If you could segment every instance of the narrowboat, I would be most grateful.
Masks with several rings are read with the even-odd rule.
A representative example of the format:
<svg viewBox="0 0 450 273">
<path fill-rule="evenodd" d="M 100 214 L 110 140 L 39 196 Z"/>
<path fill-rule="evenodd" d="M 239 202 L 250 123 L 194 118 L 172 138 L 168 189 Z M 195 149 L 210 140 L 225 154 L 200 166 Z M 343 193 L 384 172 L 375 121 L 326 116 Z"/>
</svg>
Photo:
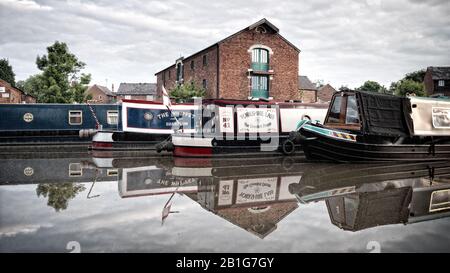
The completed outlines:
<svg viewBox="0 0 450 273">
<path fill-rule="evenodd" d="M 312 202 L 325 201 L 329 216 L 332 223 L 342 229 L 352 231 L 357 231 L 382 225 L 405 224 L 427 221 L 450 216 L 450 161 L 424 163 L 420 162 L 414 162 L 390 164 L 363 164 L 344 166 L 343 165 L 320 168 L 304 174 L 299 182 L 289 185 L 289 192 L 295 195 L 299 202 L 305 204 Z"/>
<path fill-rule="evenodd" d="M 311 122 L 307 120 L 300 122 L 296 130 L 290 133 L 290 140 L 301 145 L 307 159 L 314 159 L 329 160 L 341 162 L 390 161 L 409 161 L 450 160 L 450 100 L 441 98 L 401 97 L 371 92 L 353 91 L 342 91 L 334 94 L 323 124 Z"/>
<path fill-rule="evenodd" d="M 65 144 L 74 143 L 83 143 L 86 145 L 90 143 L 93 134 L 101 127 L 108 130 L 117 130 L 121 125 L 119 104 L 0 104 L 0 138 L 0 145 L 4 149 L 14 146 L 28 144 L 47 144 L 64 142 Z"/>
<path fill-rule="evenodd" d="M 201 117 L 196 119 L 195 133 L 177 132 L 172 135 L 171 141 L 162 146 L 159 150 L 166 149 L 172 151 L 174 156 L 181 157 L 206 157 L 221 156 L 229 154 L 234 155 L 244 155 L 255 152 L 271 154 L 281 152 L 288 154 L 293 153 L 298 147 L 280 144 L 288 139 L 289 134 L 296 126 L 299 120 L 306 119 L 322 122 L 325 116 L 327 104 L 261 101 L 212 99 L 202 101 Z"/>
<path fill-rule="evenodd" d="M 117 151 L 124 150 L 154 150 L 156 144 L 166 140 L 176 130 L 180 129 L 187 133 L 194 132 L 194 127 L 195 105 L 191 103 L 181 104 L 173 104 L 170 109 L 162 103 L 158 102 L 137 100 L 123 100 L 121 106 L 121 112 L 122 122 L 120 130 L 101 130 L 94 135 L 92 142 L 92 149 L 98 151 L 113 150 Z"/>
</svg>

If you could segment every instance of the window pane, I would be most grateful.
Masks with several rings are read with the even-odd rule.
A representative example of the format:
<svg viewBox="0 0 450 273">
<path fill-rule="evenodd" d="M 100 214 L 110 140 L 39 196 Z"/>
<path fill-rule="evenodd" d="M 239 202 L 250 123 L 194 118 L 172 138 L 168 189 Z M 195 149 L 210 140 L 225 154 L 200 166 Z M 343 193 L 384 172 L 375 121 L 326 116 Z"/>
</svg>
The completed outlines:
<svg viewBox="0 0 450 273">
<path fill-rule="evenodd" d="M 341 96 L 336 96 L 334 100 L 333 104 L 328 117 L 327 122 L 332 123 L 339 123 L 340 121 L 340 113 L 342 98 Z"/>
<path fill-rule="evenodd" d="M 117 125 L 118 123 L 118 111 L 108 111 L 107 114 L 107 123 L 111 125 Z"/>
<path fill-rule="evenodd" d="M 78 125 L 82 124 L 82 112 L 80 111 L 69 111 L 69 124 L 72 125 Z"/>
<path fill-rule="evenodd" d="M 354 95 L 352 96 L 348 96 L 347 99 L 346 119 L 346 124 L 359 124 L 359 118 L 357 105 L 356 101 L 356 97 Z"/>
</svg>

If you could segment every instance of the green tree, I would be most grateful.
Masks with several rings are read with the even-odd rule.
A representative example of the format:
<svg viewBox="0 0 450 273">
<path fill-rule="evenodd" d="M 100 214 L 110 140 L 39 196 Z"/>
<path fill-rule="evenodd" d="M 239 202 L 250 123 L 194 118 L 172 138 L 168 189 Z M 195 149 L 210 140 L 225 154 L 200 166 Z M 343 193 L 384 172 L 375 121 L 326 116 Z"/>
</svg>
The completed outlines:
<svg viewBox="0 0 450 273">
<path fill-rule="evenodd" d="M 386 88 L 377 82 L 368 80 L 369 81 L 364 82 L 364 84 L 356 89 L 360 91 L 365 91 L 383 93 L 387 93 L 388 91 Z"/>
<path fill-rule="evenodd" d="M 403 79 L 401 80 L 395 84 L 395 94 L 399 96 L 404 96 L 408 94 L 413 94 L 413 93 L 417 96 L 424 96 L 426 95 L 424 89 L 424 84 L 410 79 Z"/>
<path fill-rule="evenodd" d="M 406 80 L 411 80 L 419 83 L 423 83 L 426 71 L 427 70 L 423 69 L 421 70 L 416 71 L 409 73 L 407 73 L 404 78 Z"/>
<path fill-rule="evenodd" d="M 170 97 L 173 98 L 178 102 L 184 102 L 193 98 L 194 97 L 204 97 L 206 92 L 205 93 L 205 89 L 196 87 L 194 83 L 192 81 L 190 84 L 186 84 L 178 85 L 174 88 L 170 90 Z"/>
<path fill-rule="evenodd" d="M 15 74 L 13 71 L 12 67 L 9 63 L 8 59 L 0 59 L 0 79 L 2 79 L 14 86 L 15 86 Z"/>
<path fill-rule="evenodd" d="M 85 67 L 85 63 L 79 61 L 77 57 L 69 51 L 68 47 L 65 43 L 56 41 L 53 45 L 47 47 L 47 55 L 38 56 L 36 60 L 37 66 L 43 73 L 28 78 L 23 85 L 25 91 L 38 98 L 38 102 L 51 103 L 72 103 L 76 102 L 81 103 L 84 99 L 84 95 L 91 78 L 90 74 L 79 73 Z"/>
<path fill-rule="evenodd" d="M 56 212 L 57 211 L 63 210 L 67 209 L 69 200 L 75 198 L 77 194 L 85 190 L 85 186 L 81 184 L 73 183 L 42 183 L 37 186 L 36 191 L 37 196 L 40 197 L 41 195 L 45 198 L 48 198 L 47 205 L 54 208 Z"/>
<path fill-rule="evenodd" d="M 45 93 L 42 88 L 43 82 L 42 76 L 41 74 L 37 74 L 27 78 L 26 80 L 22 80 L 17 82 L 17 87 L 22 90 L 26 92 L 26 93 L 34 96 L 37 100 L 37 102 L 41 102 L 45 101 Z"/>
</svg>

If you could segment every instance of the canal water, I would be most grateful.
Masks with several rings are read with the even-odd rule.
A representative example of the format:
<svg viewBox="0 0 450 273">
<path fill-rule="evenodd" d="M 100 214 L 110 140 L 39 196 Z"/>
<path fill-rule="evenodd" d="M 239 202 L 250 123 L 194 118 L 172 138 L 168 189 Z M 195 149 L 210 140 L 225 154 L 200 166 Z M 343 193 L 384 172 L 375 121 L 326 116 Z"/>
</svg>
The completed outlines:
<svg viewBox="0 0 450 273">
<path fill-rule="evenodd" d="M 65 153 L 61 154 L 39 154 L 3 157 L 0 161 L 0 252 L 443 252 L 450 252 L 450 162 L 382 164 L 334 164 L 323 162 L 308 162 L 302 157 L 257 156 L 252 158 L 188 159 L 151 155 Z"/>
</svg>

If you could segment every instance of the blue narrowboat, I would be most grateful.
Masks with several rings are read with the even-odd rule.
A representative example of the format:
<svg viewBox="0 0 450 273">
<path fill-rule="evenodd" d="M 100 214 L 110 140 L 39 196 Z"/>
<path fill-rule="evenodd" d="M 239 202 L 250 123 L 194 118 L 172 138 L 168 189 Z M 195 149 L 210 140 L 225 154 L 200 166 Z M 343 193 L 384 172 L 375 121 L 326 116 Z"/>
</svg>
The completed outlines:
<svg viewBox="0 0 450 273">
<path fill-rule="evenodd" d="M 83 143 L 89 144 L 92 139 L 92 135 L 99 129 L 120 130 L 122 126 L 120 112 L 121 114 L 121 104 L 95 104 L 91 105 L 87 104 L 0 104 L 0 145 L 11 144 L 38 143 L 66 142 Z"/>
</svg>

